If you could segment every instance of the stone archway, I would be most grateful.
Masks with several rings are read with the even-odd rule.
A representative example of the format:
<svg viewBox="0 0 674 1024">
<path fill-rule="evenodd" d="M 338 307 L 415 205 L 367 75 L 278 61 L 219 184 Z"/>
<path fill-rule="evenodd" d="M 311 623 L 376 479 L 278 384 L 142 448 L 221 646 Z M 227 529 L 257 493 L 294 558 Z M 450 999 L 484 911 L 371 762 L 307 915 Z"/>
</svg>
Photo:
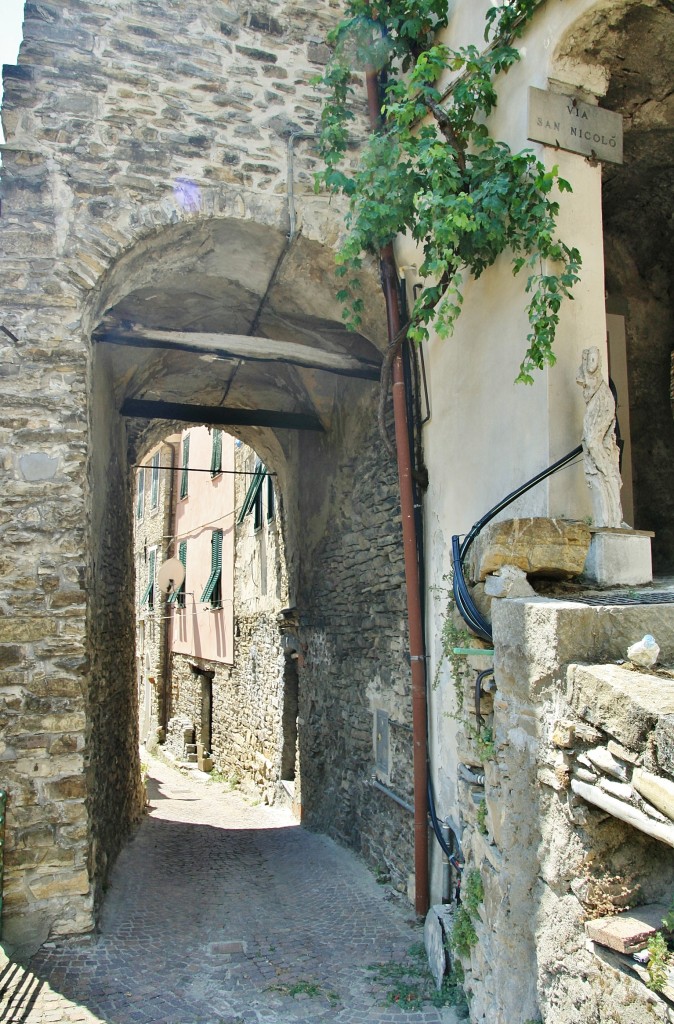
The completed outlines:
<svg viewBox="0 0 674 1024">
<path fill-rule="evenodd" d="M 192 421 L 230 429 L 261 453 L 277 473 L 284 500 L 283 526 L 292 601 L 301 605 L 312 586 L 312 555 L 322 540 L 335 482 L 346 460 L 351 471 L 364 459 L 359 447 L 372 430 L 379 357 L 377 346 L 340 326 L 333 288 L 331 248 L 299 236 L 290 241 L 278 226 L 243 217 L 209 218 L 189 210 L 186 220 L 143 235 L 111 267 L 98 284 L 89 316 L 92 327 L 92 435 L 90 457 L 93 559 L 90 588 L 89 639 L 92 660 L 90 757 L 92 785 L 90 795 L 94 881 L 102 880 L 125 835 L 120 819 L 132 822 L 136 812 L 135 793 L 137 733 L 131 672 L 120 666 L 134 622 L 127 555 L 130 533 L 130 467 L 151 439 Z M 323 666 L 306 688 L 307 698 L 322 688 Z M 308 477 L 311 482 L 311 500 L 305 493 Z M 319 744 L 326 744 L 327 722 Z M 388 476 L 394 494 L 395 475 Z"/>
<path fill-rule="evenodd" d="M 409 668 L 402 660 L 405 613 L 396 474 L 376 430 L 376 375 L 386 333 L 375 268 L 363 270 L 366 313 L 360 337 L 345 333 L 334 291 L 332 260 L 343 226 L 343 209 L 312 192 L 313 148 L 321 103 L 310 81 L 327 56 L 320 42 L 338 12 L 327 3 L 300 10 L 279 2 L 272 20 L 220 5 L 102 5 L 80 0 L 76 4 L 28 5 L 19 67 L 6 77 L 0 253 L 0 353 L 4 385 L 2 459 L 8 475 L 1 524 L 5 577 L 0 593 L 0 664 L 8 804 L 4 920 L 6 938 L 19 943 L 92 928 L 105 874 L 142 808 L 135 692 L 131 468 L 141 452 L 183 421 L 223 424 L 223 409 L 276 414 L 259 423 L 248 415 L 235 431 L 274 467 L 284 496 L 284 534 L 291 594 L 301 616 L 300 754 L 308 819 L 393 866 L 404 889 L 412 837 L 411 821 L 372 797 L 372 711 L 383 688 L 396 690 L 404 738 L 408 722 Z M 175 331 L 227 334 L 229 341 L 186 347 Z M 404 783 L 412 744 L 401 742 L 400 776 Z M 152 348 L 158 331 L 174 332 Z"/>
<path fill-rule="evenodd" d="M 600 105 L 622 114 L 624 127 L 624 165 L 603 165 L 603 210 L 607 313 L 612 376 L 619 381 L 619 420 L 629 434 L 628 459 L 624 474 L 625 510 L 635 528 L 655 531 L 653 558 L 655 572 L 670 573 L 674 568 L 674 520 L 671 497 L 674 486 L 674 421 L 671 398 L 672 349 L 671 322 L 673 300 L 671 286 L 674 257 L 671 226 L 674 213 L 674 107 L 671 90 L 670 56 L 674 45 L 674 13 L 669 4 L 646 0 L 607 5 L 598 4 L 576 24 L 559 47 L 558 60 L 599 66 L 607 88 Z"/>
<path fill-rule="evenodd" d="M 369 778 L 372 742 L 371 709 L 381 689 L 393 686 L 405 696 L 408 670 L 400 665 L 400 639 L 405 629 L 402 556 L 395 539 L 399 530 L 395 466 L 387 459 L 376 426 L 378 347 L 365 337 L 347 333 L 338 321 L 331 274 L 332 248 L 299 236 L 290 246 L 282 231 L 244 218 L 199 218 L 142 234 L 102 275 L 77 312 L 91 334 L 81 341 L 82 385 L 88 426 L 86 446 L 81 446 L 79 515 L 85 523 L 77 550 L 84 607 L 80 625 L 73 624 L 72 648 L 83 652 L 69 706 L 78 708 L 77 763 L 69 776 L 39 788 L 34 816 L 46 820 L 52 835 L 66 813 L 82 820 L 72 854 L 83 866 L 74 876 L 52 863 L 41 901 L 9 918 L 9 931 L 18 941 L 91 928 L 106 873 L 142 810 L 138 749 L 137 676 L 133 639 L 135 619 L 131 539 L 133 514 L 132 468 L 139 454 L 182 422 L 228 424 L 224 410 L 244 415 L 244 425 L 232 428 L 274 467 L 284 496 L 284 531 L 292 599 L 303 619 L 299 751 L 303 771 L 303 804 L 307 822 L 336 834 L 379 860 L 382 837 L 386 836 L 388 862 L 398 861 L 401 888 L 405 883 L 412 838 L 410 821 L 401 822 L 392 834 L 389 810 L 373 799 Z M 36 886 L 35 877 L 7 858 L 15 891 Z M 125 415 L 129 402 L 143 402 L 142 415 Z M 223 332 L 216 329 L 229 319 L 239 330 Z M 202 329 L 185 340 L 196 316 Z M 52 749 L 62 740 L 55 721 Z M 9 789 L 20 786 L 21 763 Z M 274 417 L 256 421 L 260 409 Z"/>
</svg>

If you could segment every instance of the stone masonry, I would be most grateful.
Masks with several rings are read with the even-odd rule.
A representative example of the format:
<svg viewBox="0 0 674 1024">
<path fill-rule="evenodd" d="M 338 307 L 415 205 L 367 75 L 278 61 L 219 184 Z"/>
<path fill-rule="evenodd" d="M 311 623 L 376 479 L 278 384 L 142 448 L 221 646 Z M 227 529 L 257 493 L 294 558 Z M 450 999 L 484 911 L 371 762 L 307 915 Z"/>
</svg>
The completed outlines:
<svg viewBox="0 0 674 1024">
<path fill-rule="evenodd" d="M 141 812 L 134 632 L 133 496 L 131 462 L 176 427 L 172 422 L 143 438 L 137 423 L 130 432 L 119 412 L 125 389 L 139 384 L 137 368 L 115 379 L 110 354 L 90 338 L 106 312 L 148 272 L 169 275 L 217 221 L 232 231 L 231 265 L 247 238 L 282 238 L 288 229 L 288 175 L 292 169 L 303 280 L 288 278 L 284 300 L 316 317 L 329 315 L 316 299 L 317 287 L 334 294 L 327 275 L 342 224 L 340 210 L 313 194 L 311 139 L 321 102 L 310 81 L 327 57 L 321 41 L 337 14 L 331 4 L 198 4 L 192 0 L 160 6 L 140 0 L 118 6 L 94 0 L 68 0 L 62 4 L 28 3 L 19 66 L 5 73 L 0 286 L 0 363 L 4 382 L 0 453 L 6 476 L 0 525 L 3 543 L 0 630 L 2 781 L 9 791 L 4 934 L 14 942 L 35 942 L 48 934 L 85 931 L 94 924 L 96 903 L 110 865 Z M 306 746 L 329 742 L 345 776 L 326 785 L 320 758 L 302 760 L 316 772 L 314 819 L 358 843 L 359 822 L 367 820 L 367 763 L 371 745 L 371 717 L 361 690 L 377 675 L 374 668 L 359 678 L 360 696 L 340 705 Z M 288 538 L 292 601 L 312 567 L 301 546 L 318 546 L 329 521 L 309 524 L 314 499 L 300 499 L 304 474 L 300 449 L 317 465 L 325 442 L 257 433 L 259 445 L 274 451 L 290 502 L 283 528 Z M 401 594 L 397 583 L 371 621 L 372 640 L 360 643 L 367 663 L 376 644 L 390 645 L 391 659 L 402 663 Z M 328 474 L 352 480 L 360 437 L 335 416 Z M 303 694 L 307 704 L 324 704 L 324 680 L 315 668 Z M 371 421 L 375 393 L 363 383 L 353 413 Z M 381 345 L 380 306 L 364 329 Z M 372 510 L 381 489 L 372 466 L 368 478 Z M 329 633 L 330 609 L 307 615 Z M 359 752 L 355 766 L 341 762 L 355 741 Z M 361 795 L 352 807 L 351 780 L 360 779 Z M 389 502 L 393 477 L 383 489 Z M 346 525 L 345 508 L 336 517 Z"/>
<path fill-rule="evenodd" d="M 613 606 L 595 606 L 536 598 L 493 602 L 496 694 L 481 702 L 486 725 L 492 729 L 493 743 L 485 748 L 461 738 L 460 757 L 474 772 L 460 783 L 465 877 L 479 871 L 484 896 L 475 921 L 476 942 L 461 958 L 472 997 L 471 1019 L 497 1024 L 541 1019 L 559 1024 L 598 1024 L 609 1019 L 619 1024 L 667 1024 L 672 1020 L 670 1004 L 646 987 L 647 975 L 630 956 L 621 958 L 586 939 L 586 922 L 639 904 L 669 904 L 674 881 L 673 828 L 657 810 L 634 795 L 635 820 L 645 819 L 652 836 L 586 801 L 579 792 L 621 793 L 613 802 L 629 809 L 628 781 L 636 763 L 644 765 L 663 791 L 672 785 L 672 683 L 667 671 L 647 677 L 613 663 L 623 660 L 628 646 L 650 629 L 659 637 L 664 664 L 670 664 L 674 651 L 671 605 Z M 659 828 L 665 841 L 652 837 Z M 473 694 L 466 688 L 466 707 Z"/>
</svg>

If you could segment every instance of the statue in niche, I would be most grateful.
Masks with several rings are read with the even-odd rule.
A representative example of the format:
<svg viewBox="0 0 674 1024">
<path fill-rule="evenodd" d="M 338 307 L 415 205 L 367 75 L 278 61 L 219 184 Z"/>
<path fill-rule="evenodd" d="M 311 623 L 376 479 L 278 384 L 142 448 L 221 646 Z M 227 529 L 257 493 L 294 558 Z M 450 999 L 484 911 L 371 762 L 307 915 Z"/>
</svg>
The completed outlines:
<svg viewBox="0 0 674 1024">
<path fill-rule="evenodd" d="M 591 492 L 593 508 L 593 526 L 619 528 L 623 525 L 620 492 L 622 484 L 619 466 L 619 451 L 615 433 L 616 419 L 615 401 L 608 384 L 602 375 L 600 351 L 594 346 L 584 350 L 576 381 L 582 388 L 586 408 L 583 425 L 584 471 Z"/>
</svg>

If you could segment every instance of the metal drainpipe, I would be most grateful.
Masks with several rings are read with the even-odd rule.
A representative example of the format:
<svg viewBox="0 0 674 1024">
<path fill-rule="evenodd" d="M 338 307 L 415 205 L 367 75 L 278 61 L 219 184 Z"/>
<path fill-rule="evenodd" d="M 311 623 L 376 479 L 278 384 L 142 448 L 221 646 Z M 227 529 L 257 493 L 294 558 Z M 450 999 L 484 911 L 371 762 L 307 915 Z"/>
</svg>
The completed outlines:
<svg viewBox="0 0 674 1024">
<path fill-rule="evenodd" d="M 422 620 L 411 461 L 402 356 L 399 351 L 392 365 L 392 384 L 396 448 L 400 491 L 412 685 L 414 808 L 415 908 L 418 915 L 425 915 L 429 908 L 427 790 L 427 724 L 425 647 Z M 393 247 L 389 242 L 380 253 L 382 284 L 386 303 L 389 344 L 397 337 L 401 329 L 396 270 Z M 378 74 L 373 70 L 367 70 L 366 79 L 370 123 L 373 133 L 381 126 L 381 116 Z"/>
</svg>

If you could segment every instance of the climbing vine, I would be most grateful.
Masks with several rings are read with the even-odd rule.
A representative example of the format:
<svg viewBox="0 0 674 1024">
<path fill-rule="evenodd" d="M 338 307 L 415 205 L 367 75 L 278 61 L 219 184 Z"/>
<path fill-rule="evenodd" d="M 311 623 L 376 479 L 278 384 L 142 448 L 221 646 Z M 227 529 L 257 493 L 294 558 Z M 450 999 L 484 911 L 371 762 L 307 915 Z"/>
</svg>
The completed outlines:
<svg viewBox="0 0 674 1024">
<path fill-rule="evenodd" d="M 428 338 L 431 325 L 440 336 L 449 336 L 461 311 L 463 278 L 467 271 L 477 278 L 505 251 L 511 252 L 513 273 L 525 271 L 530 331 L 517 380 L 533 383 L 532 371 L 554 363 L 553 345 L 561 303 L 578 279 L 581 255 L 558 238 L 555 225 L 559 207 L 553 193 L 572 190 L 554 166 L 549 172 L 529 149 L 515 154 L 505 143 L 492 138 L 484 121 L 498 103 L 494 79 L 521 59 L 515 43 L 542 0 L 508 0 L 487 12 L 484 50 L 471 45 L 454 49 L 435 40 L 448 23 L 448 0 L 345 0 L 346 16 L 327 38 L 334 54 L 320 81 L 328 94 L 322 113 L 320 149 L 325 166 L 316 178 L 316 187 L 348 196 L 347 237 L 338 255 L 337 272 L 343 280 L 337 297 L 345 304 L 345 320 L 355 329 L 360 325 L 363 306 L 356 275 L 365 254 L 377 254 L 400 233 L 409 233 L 420 246 L 424 257 L 418 271 L 423 284 L 410 315 L 408 338 L 417 341 Z M 355 92 L 354 69 L 378 71 L 382 119 L 381 127 L 367 138 L 354 167 L 350 154 Z M 443 91 L 441 81 L 450 72 L 453 83 Z"/>
</svg>

